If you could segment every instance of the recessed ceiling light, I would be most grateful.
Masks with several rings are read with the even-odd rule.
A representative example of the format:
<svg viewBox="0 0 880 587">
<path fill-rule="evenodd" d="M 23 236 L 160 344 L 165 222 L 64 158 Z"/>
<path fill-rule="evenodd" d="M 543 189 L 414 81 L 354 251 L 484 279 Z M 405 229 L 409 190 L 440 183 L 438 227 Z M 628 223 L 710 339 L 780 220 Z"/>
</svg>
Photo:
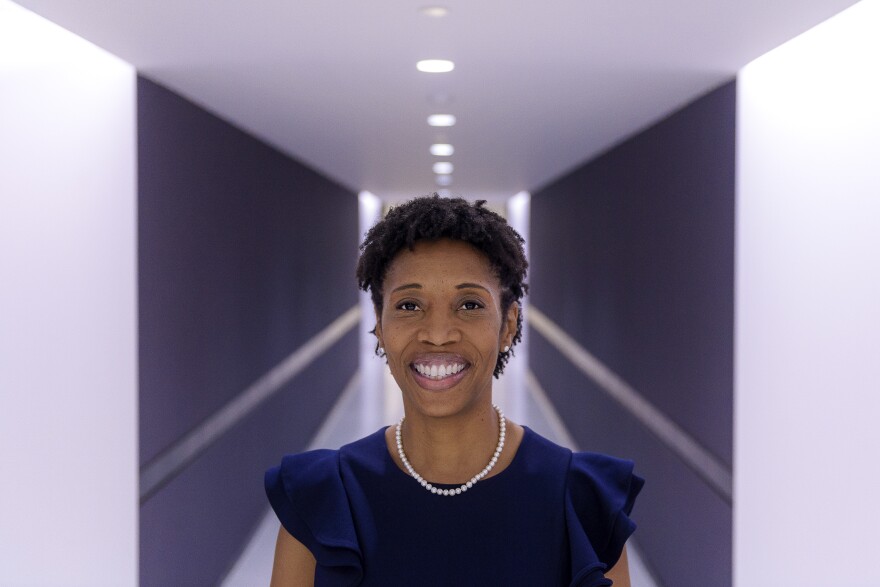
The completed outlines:
<svg viewBox="0 0 880 587">
<path fill-rule="evenodd" d="M 427 121 L 430 126 L 439 127 L 447 127 L 454 126 L 456 122 L 455 116 L 450 114 L 433 114 L 428 117 Z"/>
<path fill-rule="evenodd" d="M 450 156 L 454 153 L 454 149 L 452 145 L 443 143 L 438 143 L 436 144 L 432 144 L 430 148 L 430 153 L 435 156 L 446 157 Z"/>
<path fill-rule="evenodd" d="M 452 173 L 454 168 L 452 163 L 448 162 L 435 162 L 432 167 L 434 173 L 440 175 L 447 175 Z"/>
<path fill-rule="evenodd" d="M 434 177 L 437 185 L 442 186 L 447 186 L 451 185 L 452 181 L 452 175 L 438 175 Z"/>
<path fill-rule="evenodd" d="M 432 6 L 427 6 L 420 8 L 420 12 L 424 15 L 433 18 L 441 18 L 447 16 L 449 13 L 449 9 L 443 6 L 434 5 Z"/>
<path fill-rule="evenodd" d="M 433 73 L 443 73 L 452 71 L 454 68 L 454 64 L 451 60 L 437 59 L 425 59 L 417 62 L 417 69 L 422 72 Z"/>
</svg>

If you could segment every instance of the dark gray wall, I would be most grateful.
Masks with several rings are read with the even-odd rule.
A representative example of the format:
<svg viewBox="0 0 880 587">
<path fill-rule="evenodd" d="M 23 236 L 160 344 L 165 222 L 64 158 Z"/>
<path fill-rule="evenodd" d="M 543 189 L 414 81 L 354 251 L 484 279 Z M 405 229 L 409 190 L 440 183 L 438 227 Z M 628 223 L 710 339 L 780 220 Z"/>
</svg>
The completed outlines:
<svg viewBox="0 0 880 587">
<path fill-rule="evenodd" d="M 142 468 L 358 301 L 353 274 L 358 242 L 357 195 L 145 78 L 138 78 L 138 196 L 140 463 Z M 213 585 L 224 575 L 267 506 L 262 487 L 262 471 L 280 460 L 282 454 L 303 449 L 357 366 L 357 335 L 353 330 L 273 398 L 246 418 L 141 505 L 140 562 L 141 585 Z"/>
<path fill-rule="evenodd" d="M 735 121 L 735 84 L 731 81 L 592 161 L 533 193 L 531 224 L 531 302 L 671 418 L 723 463 L 732 465 Z M 637 537 L 663 584 L 678 587 L 723 587 L 731 584 L 731 506 L 669 450 L 583 376 L 536 332 L 530 352 L 534 371 L 582 448 L 632 458 L 648 482 L 636 507 Z"/>
</svg>

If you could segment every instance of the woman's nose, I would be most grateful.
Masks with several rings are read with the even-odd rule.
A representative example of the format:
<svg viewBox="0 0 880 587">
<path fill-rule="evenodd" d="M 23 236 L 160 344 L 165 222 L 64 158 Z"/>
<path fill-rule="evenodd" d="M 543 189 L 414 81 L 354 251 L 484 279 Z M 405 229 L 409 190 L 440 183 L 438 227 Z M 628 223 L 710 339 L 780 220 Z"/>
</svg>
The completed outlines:
<svg viewBox="0 0 880 587">
<path fill-rule="evenodd" d="M 439 346 L 457 342 L 461 339 L 461 333 L 452 316 L 445 312 L 439 312 L 435 311 L 426 313 L 421 325 L 418 335 L 419 337 L 419 342 Z"/>
</svg>

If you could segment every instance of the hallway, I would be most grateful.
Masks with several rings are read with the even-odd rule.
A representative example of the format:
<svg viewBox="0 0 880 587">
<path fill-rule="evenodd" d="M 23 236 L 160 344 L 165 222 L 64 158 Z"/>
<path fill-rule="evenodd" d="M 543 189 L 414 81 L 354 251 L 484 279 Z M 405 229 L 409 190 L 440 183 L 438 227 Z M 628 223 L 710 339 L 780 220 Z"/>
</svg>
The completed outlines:
<svg viewBox="0 0 880 587">
<path fill-rule="evenodd" d="M 509 417 L 566 446 L 631 459 L 646 483 L 635 505 L 631 563 L 635 587 L 813 587 L 833 581 L 857 587 L 880 586 L 880 570 L 839 561 L 872 561 L 880 505 L 869 498 L 880 491 L 880 396 L 876 376 L 880 322 L 880 68 L 880 0 L 781 0 L 774 2 L 561 3 L 477 1 L 425 7 L 403 0 L 375 3 L 257 2 L 0 0 L 0 496 L 0 587 L 252 585 L 267 581 L 277 523 L 268 511 L 261 477 L 286 454 L 347 443 L 399 418 L 401 401 L 372 350 L 372 302 L 357 291 L 354 270 L 363 233 L 392 206 L 425 192 L 485 201 L 525 237 L 528 267 L 524 341 L 494 393 Z M 831 506 L 854 500 L 840 485 L 858 479 L 853 514 Z"/>
</svg>

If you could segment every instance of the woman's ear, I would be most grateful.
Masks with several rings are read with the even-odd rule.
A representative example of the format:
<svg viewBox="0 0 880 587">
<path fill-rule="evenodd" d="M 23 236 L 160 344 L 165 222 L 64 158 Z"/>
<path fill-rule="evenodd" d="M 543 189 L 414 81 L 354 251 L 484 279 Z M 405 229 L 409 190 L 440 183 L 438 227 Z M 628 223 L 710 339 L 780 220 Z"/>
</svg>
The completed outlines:
<svg viewBox="0 0 880 587">
<path fill-rule="evenodd" d="M 519 306 L 517 302 L 512 302 L 504 319 L 504 323 L 502 329 L 502 334 L 500 344 L 500 348 L 510 347 L 513 343 L 513 339 L 516 335 L 519 312 Z"/>
<path fill-rule="evenodd" d="M 380 313 L 377 308 L 375 311 L 375 316 L 376 324 L 373 332 L 377 338 L 379 348 L 384 348 L 383 336 L 381 329 L 381 318 Z"/>
</svg>

